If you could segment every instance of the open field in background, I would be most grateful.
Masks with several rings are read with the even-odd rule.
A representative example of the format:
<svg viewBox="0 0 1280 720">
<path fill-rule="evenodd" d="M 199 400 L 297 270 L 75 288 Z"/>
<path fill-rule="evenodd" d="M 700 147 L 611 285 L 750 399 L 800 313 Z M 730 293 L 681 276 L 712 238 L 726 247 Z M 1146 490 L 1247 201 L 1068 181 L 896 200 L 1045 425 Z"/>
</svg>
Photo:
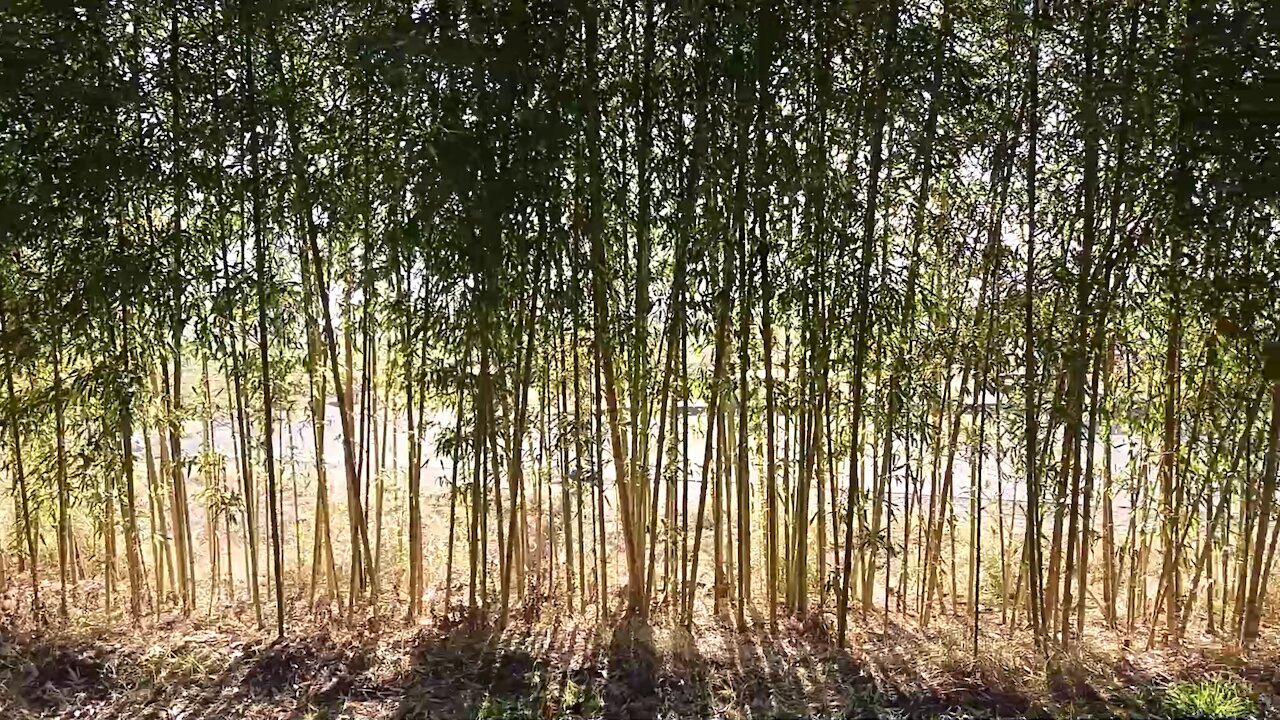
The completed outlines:
<svg viewBox="0 0 1280 720">
<path fill-rule="evenodd" d="M 305 569 L 311 566 L 314 535 L 316 490 L 313 425 L 302 408 L 290 413 L 292 426 L 286 425 L 284 412 L 278 415 L 274 443 L 280 479 L 282 538 L 286 566 L 297 573 L 299 556 Z M 992 421 L 981 468 L 983 600 L 992 605 L 1000 604 L 997 572 L 1003 547 L 1008 585 L 1012 585 L 1025 530 L 1025 479 L 1010 462 L 996 463 Z M 403 592 L 407 535 L 406 486 L 409 448 L 403 418 L 391 417 L 396 426 L 372 452 L 383 468 L 372 483 L 363 483 L 362 503 L 370 517 L 371 543 L 380 537 L 385 570 L 382 588 L 393 593 Z M 456 419 L 451 411 L 431 411 L 422 435 L 426 454 L 422 476 L 423 540 L 428 598 L 442 601 L 449 539 L 450 484 L 454 478 L 453 457 L 435 452 L 440 436 L 452 434 Z M 553 445 L 543 457 L 537 427 L 526 444 L 526 499 L 530 573 L 541 554 L 545 574 L 554 548 L 563 563 L 562 469 Z M 887 492 L 894 509 L 889 532 L 895 548 L 890 585 L 894 604 L 907 601 L 897 598 L 904 543 L 912 551 L 910 572 L 918 572 L 922 543 L 921 518 L 930 511 L 932 463 L 918 488 L 902 466 L 906 450 L 902 448 Z M 350 553 L 340 416 L 335 402 L 327 403 L 324 427 L 325 466 L 329 479 L 329 501 L 333 515 L 331 534 L 339 577 L 345 577 Z M 954 537 L 959 571 L 957 604 L 968 605 L 968 568 L 972 561 L 974 457 L 962 441 L 953 466 Z M 1117 477 L 1113 506 L 1118 540 L 1127 536 L 1130 521 L 1157 523 L 1158 519 L 1149 507 L 1147 516 L 1130 517 L 1130 494 L 1122 481 L 1126 473 L 1137 468 L 1128 438 L 1113 437 L 1113 464 Z M 607 441 L 604 446 L 605 515 L 609 586 L 616 590 L 625 580 L 613 471 Z M 842 515 L 840 528 L 832 527 L 829 479 L 823 474 L 829 573 L 838 570 L 839 559 L 833 545 L 843 541 L 843 510 L 848 498 L 848 459 L 837 459 L 834 468 Z M 236 459 L 240 451 L 230 418 L 214 419 L 212 444 L 226 471 L 225 491 L 238 493 L 240 480 Z M 470 461 L 464 461 L 458 471 L 459 493 L 455 529 L 455 585 L 465 582 Z M 696 515 L 701 482 L 705 411 L 697 405 L 690 422 L 689 497 L 692 515 Z M 231 573 L 234 578 L 233 602 L 242 600 L 246 592 L 242 509 L 235 509 L 231 529 Z M 751 466 L 753 536 L 761 535 L 764 527 L 763 448 L 753 443 Z M 207 577 L 209 567 L 207 506 L 193 500 L 192 520 L 199 577 Z M 573 541 L 588 553 L 589 586 L 594 590 L 594 486 L 587 482 L 583 489 L 587 506 L 582 523 L 589 537 Z M 714 577 L 711 511 L 715 492 L 708 491 L 699 582 L 709 587 Z M 139 507 L 148 507 L 144 442 L 139 432 L 133 442 Z M 204 452 L 203 423 L 188 419 L 182 446 L 188 461 Z M 82 562 L 101 562 L 100 537 L 96 546 L 83 528 Z M 187 474 L 189 498 L 205 498 L 202 474 L 194 466 Z M 258 495 L 259 548 L 269 548 L 265 501 Z M 868 452 L 860 471 L 860 487 L 868 488 L 879 454 Z M 219 593 L 227 586 L 225 516 L 219 530 L 222 577 Z M 262 475 L 260 432 L 254 424 L 252 469 Z M 384 491 L 382 528 L 373 521 L 379 477 Z M 752 538 L 753 566 L 764 568 L 762 537 Z M 811 539 L 816 538 L 818 501 L 815 487 L 810 499 Z M 811 562 L 813 590 L 825 585 L 830 598 L 832 578 L 816 578 L 817 556 Z M 570 517 L 577 534 L 576 483 L 569 481 Z M 952 531 L 949 525 L 944 542 L 944 571 L 949 574 Z M 263 551 L 258 575 L 266 594 L 268 559 Z M 143 540 L 152 534 L 151 517 L 139 517 Z M 763 572 L 752 575 L 758 598 L 764 596 Z M 907 505 L 911 505 L 911 537 L 903 538 Z M 542 507 L 543 535 L 536 536 L 536 506 Z M 495 572 L 498 561 L 496 543 L 490 543 L 491 572 Z M 661 485 L 659 511 L 665 508 L 668 485 Z M 790 474 L 794 484 L 800 461 L 792 457 Z M 945 470 L 945 455 L 935 468 L 939 483 Z M 151 568 L 154 562 L 144 541 L 145 563 Z M 158 453 L 160 435 L 152 433 L 153 452 Z M 884 603 L 884 588 L 877 588 L 876 605 Z M 1148 593 L 1155 594 L 1155 577 L 1148 577 Z M 779 443 L 779 488 L 784 473 Z M 736 520 L 727 531 L 733 539 L 737 534 Z M 1100 503 L 1100 488 L 1095 491 L 1095 514 Z M 780 496 L 780 507 L 787 507 L 791 498 Z M 664 474 L 679 471 L 666 463 Z M 543 492 L 534 484 L 535 473 Z M 56 562 L 56 553 L 45 560 Z"/>
</svg>

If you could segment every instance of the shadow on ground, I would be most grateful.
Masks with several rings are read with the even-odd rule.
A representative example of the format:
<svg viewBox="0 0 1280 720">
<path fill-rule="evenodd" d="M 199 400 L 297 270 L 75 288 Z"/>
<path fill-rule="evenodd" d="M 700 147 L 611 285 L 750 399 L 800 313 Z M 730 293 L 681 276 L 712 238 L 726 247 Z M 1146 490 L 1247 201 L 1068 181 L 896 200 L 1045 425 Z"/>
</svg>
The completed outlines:
<svg viewBox="0 0 1280 720">
<path fill-rule="evenodd" d="M 962 653 L 939 654 L 937 635 L 924 639 L 916 628 L 892 624 L 852 636 L 849 650 L 836 648 L 820 618 L 785 622 L 775 633 L 760 629 L 737 634 L 727 621 L 700 624 L 692 634 L 660 624 L 657 632 L 637 622 L 608 626 L 559 613 L 560 621 L 519 621 L 500 633 L 455 611 L 419 628 L 372 633 L 318 631 L 274 640 L 237 641 L 234 635 L 194 633 L 166 646 L 142 647 L 99 637 L 37 639 L 0 628 L 0 718 L 31 718 L 422 718 L 513 719 L 705 717 L 731 715 L 759 718 L 933 716 L 960 713 L 970 717 L 1150 714 L 1162 684 L 1178 677 L 1153 674 L 1124 658 L 1081 655 L 1031 666 L 993 656 L 967 660 Z M 1185 674 L 1224 671 L 1248 681 L 1259 695 L 1272 697 L 1278 688 L 1274 658 L 1184 660 Z"/>
</svg>

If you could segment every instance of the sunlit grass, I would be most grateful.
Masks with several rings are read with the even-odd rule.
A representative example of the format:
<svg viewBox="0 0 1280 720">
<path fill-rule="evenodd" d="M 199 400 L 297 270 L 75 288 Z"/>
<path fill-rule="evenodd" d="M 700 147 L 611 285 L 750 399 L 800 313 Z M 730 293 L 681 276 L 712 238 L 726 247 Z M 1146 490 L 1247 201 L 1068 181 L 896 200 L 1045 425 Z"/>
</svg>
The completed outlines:
<svg viewBox="0 0 1280 720">
<path fill-rule="evenodd" d="M 1228 678 L 1217 677 L 1176 683 L 1167 688 L 1164 698 L 1165 709 L 1172 715 L 1179 717 L 1218 718 L 1235 718 L 1250 717 L 1255 714 L 1255 706 L 1245 689 L 1236 682 Z"/>
</svg>

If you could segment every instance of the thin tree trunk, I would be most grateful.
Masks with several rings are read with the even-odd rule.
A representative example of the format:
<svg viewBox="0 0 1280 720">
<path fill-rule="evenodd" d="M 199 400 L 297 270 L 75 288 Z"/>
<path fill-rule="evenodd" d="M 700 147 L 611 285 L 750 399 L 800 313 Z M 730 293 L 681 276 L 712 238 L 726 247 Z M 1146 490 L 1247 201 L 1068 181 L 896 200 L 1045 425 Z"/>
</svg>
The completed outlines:
<svg viewBox="0 0 1280 720">
<path fill-rule="evenodd" d="M 132 444 L 133 436 L 132 414 L 133 386 L 124 387 L 119 419 L 122 447 L 122 479 L 125 490 L 125 525 L 126 557 L 130 586 L 130 614 L 135 623 L 139 621 L 142 613 L 141 600 L 144 582 L 136 509 Z M 123 377 L 132 378 L 130 370 L 129 312 L 126 307 L 121 314 L 121 348 Z M 65 457 L 63 453 L 61 403 L 59 399 L 58 423 L 59 427 L 59 473 L 65 480 Z"/>
<path fill-rule="evenodd" d="M 758 10 L 755 56 L 756 62 L 756 109 L 755 128 L 754 185 L 756 193 L 753 215 L 756 228 L 757 252 L 760 258 L 761 298 L 761 331 L 765 394 L 766 466 L 765 503 L 767 522 L 765 542 L 766 554 L 767 597 L 770 628 L 777 630 L 777 588 L 779 576 L 779 533 L 777 492 L 776 431 L 777 404 L 773 368 L 774 337 L 772 311 L 774 288 L 770 272 L 771 239 L 769 233 L 769 194 L 765 189 L 764 176 L 770 159 L 766 127 L 773 100 L 771 77 L 774 47 L 774 9 L 771 3 L 762 3 Z"/>
<path fill-rule="evenodd" d="M 1031 56 L 1029 61 L 1030 89 L 1028 113 L 1026 270 L 1025 275 L 1026 293 L 1024 339 L 1024 392 L 1026 399 L 1025 422 L 1027 508 L 1026 519 L 1026 545 L 1028 552 L 1024 554 L 1030 569 L 1028 575 L 1030 618 L 1032 630 L 1042 651 L 1046 643 L 1043 620 L 1044 608 L 1040 577 L 1041 567 L 1040 540 L 1039 479 L 1036 466 L 1038 410 L 1034 383 L 1039 374 L 1036 368 L 1034 323 L 1035 265 L 1037 222 L 1036 210 L 1037 144 L 1039 129 L 1039 48 L 1040 2 L 1035 2 L 1030 20 Z"/>
<path fill-rule="evenodd" d="M 67 575 L 70 547 L 69 543 L 70 527 L 69 511 L 70 497 L 67 481 L 67 474 L 63 388 L 61 374 L 61 329 L 55 331 L 52 364 L 55 422 L 58 531 L 59 573 L 59 616 L 65 622 L 68 618 L 66 598 Z M 126 444 L 131 444 L 131 434 L 122 436 Z"/>
<path fill-rule="evenodd" d="M 37 625 L 43 624 L 43 619 L 39 591 L 37 548 L 38 537 L 34 524 L 24 465 L 21 433 L 17 420 L 17 397 L 15 391 L 12 353 L 5 353 L 5 379 L 8 396 L 7 416 L 12 444 L 12 454 L 9 466 L 18 495 L 18 505 L 20 510 L 23 536 L 26 542 L 28 567 L 31 579 L 31 615 Z M 8 300 L 0 294 L 0 335 L 9 332 Z M 113 529 L 109 526 L 106 532 L 113 534 Z M 107 502 L 109 519 L 111 503 Z M 110 612 L 110 603 L 108 599 L 108 615 Z"/>
<path fill-rule="evenodd" d="M 1274 503 L 1277 485 L 1277 468 L 1280 463 L 1280 342 L 1270 342 L 1267 347 L 1265 376 L 1271 384 L 1271 412 L 1267 452 L 1264 465 L 1256 538 L 1252 551 L 1251 568 L 1242 637 L 1242 641 L 1248 645 L 1258 638 L 1261 618 L 1261 607 L 1265 599 L 1262 589 L 1267 580 L 1262 574 L 1264 553 L 1267 548 L 1267 533 L 1271 520 L 1271 510 Z"/>
<path fill-rule="evenodd" d="M 598 8 L 584 0 L 582 11 L 584 22 L 586 73 L 583 103 L 586 107 L 589 190 L 589 210 L 587 219 L 592 273 L 592 304 L 596 315 L 595 340 L 598 349 L 618 493 L 628 572 L 628 612 L 640 614 L 647 603 L 644 597 L 643 537 L 632 526 L 636 517 L 631 482 L 628 476 L 627 446 L 620 420 L 617 375 L 615 369 L 608 298 L 608 279 L 605 274 L 608 263 L 605 255 L 602 198 L 603 178 L 600 155 L 600 109 L 596 100 L 598 48 Z"/>
</svg>

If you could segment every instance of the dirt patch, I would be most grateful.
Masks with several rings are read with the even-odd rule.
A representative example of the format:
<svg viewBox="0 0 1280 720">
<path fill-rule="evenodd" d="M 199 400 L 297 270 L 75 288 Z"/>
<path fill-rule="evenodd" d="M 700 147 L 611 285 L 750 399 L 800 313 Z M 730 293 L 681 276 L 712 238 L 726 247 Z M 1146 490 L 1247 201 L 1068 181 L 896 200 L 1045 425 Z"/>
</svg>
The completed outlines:
<svg viewBox="0 0 1280 720">
<path fill-rule="evenodd" d="M 121 683 L 116 674 L 116 667 L 136 662 L 136 653 L 131 650 L 95 643 L 81 643 L 59 639 L 43 640 L 0 633 L 0 680 L 5 693 L 14 703 L 37 709 L 55 709 L 69 700 L 84 702 L 100 700 L 121 689 Z M 5 702 L 0 698 L 0 708 Z"/>
<path fill-rule="evenodd" d="M 251 655 L 242 683 L 251 692 L 258 695 L 273 695 L 283 692 L 299 694 L 311 701 L 321 702 L 341 696 L 350 691 L 357 681 L 372 666 L 364 646 L 348 643 L 339 644 L 327 634 L 315 637 L 286 638 L 261 647 Z"/>
</svg>

